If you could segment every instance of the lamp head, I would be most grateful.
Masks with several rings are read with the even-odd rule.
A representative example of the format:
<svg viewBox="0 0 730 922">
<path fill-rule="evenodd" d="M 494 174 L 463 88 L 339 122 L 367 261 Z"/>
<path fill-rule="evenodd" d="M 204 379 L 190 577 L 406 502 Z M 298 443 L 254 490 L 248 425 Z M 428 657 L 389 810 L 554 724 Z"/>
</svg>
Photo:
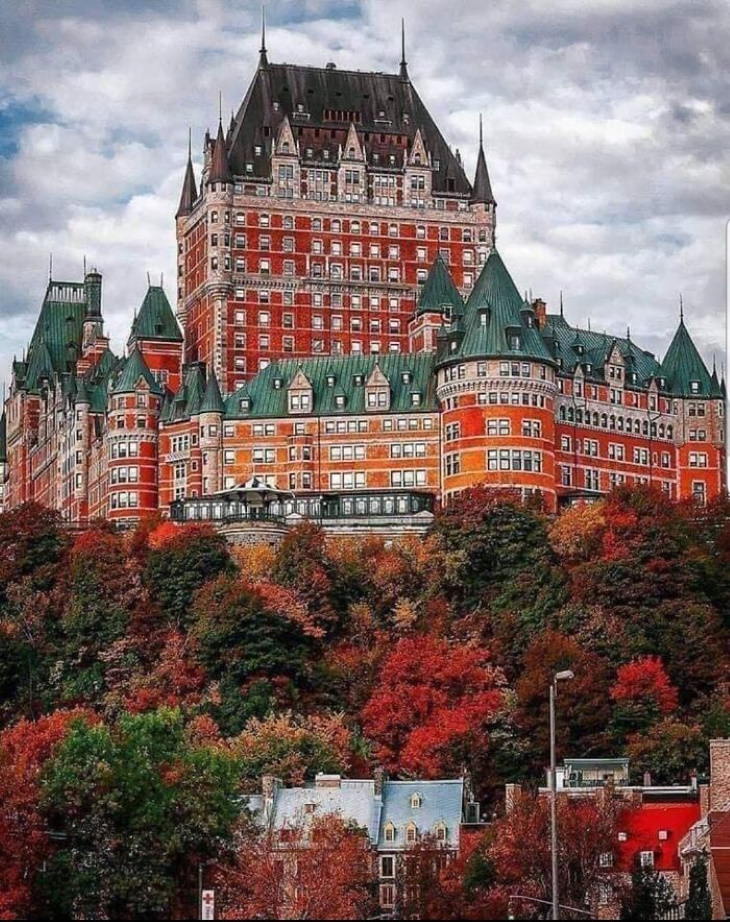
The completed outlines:
<svg viewBox="0 0 730 922">
<path fill-rule="evenodd" d="M 557 672 L 554 676 L 555 681 L 572 680 L 575 676 L 572 670 L 562 670 L 564 671 Z"/>
</svg>

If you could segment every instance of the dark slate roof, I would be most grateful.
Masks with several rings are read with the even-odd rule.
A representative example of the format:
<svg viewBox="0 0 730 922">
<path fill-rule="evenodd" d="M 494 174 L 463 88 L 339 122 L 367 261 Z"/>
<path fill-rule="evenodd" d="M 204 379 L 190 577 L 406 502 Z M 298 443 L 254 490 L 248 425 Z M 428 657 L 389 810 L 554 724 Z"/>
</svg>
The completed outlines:
<svg viewBox="0 0 730 922">
<path fill-rule="evenodd" d="M 463 320 L 463 338 L 459 350 L 448 357 L 453 358 L 484 356 L 525 357 L 554 361 L 536 325 L 528 326 L 524 313 L 524 302 L 500 256 L 496 251 L 492 250 L 466 303 Z M 520 345 L 518 349 L 511 349 L 507 335 L 510 329 L 520 334 Z M 486 324 L 482 322 L 482 315 L 487 312 Z"/>
<path fill-rule="evenodd" d="M 471 195 L 471 186 L 461 166 L 447 144 L 412 84 L 399 75 L 282 64 L 268 64 L 258 69 L 235 118 L 236 124 L 229 144 L 229 163 L 233 174 L 268 178 L 271 172 L 269 159 L 273 141 L 285 116 L 289 118 L 296 137 L 300 126 L 304 132 L 300 139 L 301 147 L 336 150 L 338 144 L 344 142 L 350 122 L 354 122 L 369 159 L 374 152 L 398 154 L 398 164 L 402 163 L 403 144 L 398 144 L 398 137 L 407 138 L 409 148 L 419 127 L 431 159 L 439 161 L 439 168 L 433 173 L 433 190 L 441 193 L 449 191 L 449 180 L 453 180 L 453 192 L 465 195 Z M 253 174 L 246 174 L 245 166 L 247 162 L 253 163 Z M 262 146 L 262 155 L 255 157 L 254 145 Z M 336 121 L 329 117 L 334 111 L 341 114 Z M 305 113 L 296 112 L 300 102 Z M 337 133 L 334 139 L 329 135 L 333 128 Z M 314 133 L 319 128 L 319 140 Z"/>
<path fill-rule="evenodd" d="M 150 285 L 137 315 L 132 325 L 130 337 L 130 341 L 135 339 L 160 340 L 182 342 L 183 336 L 163 288 L 159 286 Z"/>
<path fill-rule="evenodd" d="M 218 132 L 214 143 L 210 169 L 208 176 L 208 182 L 232 182 L 232 177 L 227 154 L 225 137 L 223 131 L 222 124 L 219 120 Z"/>
<path fill-rule="evenodd" d="M 313 394 L 312 414 L 329 415 L 366 414 L 365 397 L 365 383 L 376 365 L 388 379 L 391 393 L 390 412 L 395 413 L 426 411 L 433 412 L 436 408 L 434 368 L 435 357 L 430 354 L 387 354 L 378 355 L 325 356 L 300 360 L 286 360 L 268 366 L 226 400 L 226 416 L 233 418 L 272 418 L 288 416 L 287 387 L 300 369 L 312 384 Z M 345 408 L 337 408 L 335 398 L 339 393 L 345 396 Z M 412 406 L 411 395 L 415 391 L 421 395 L 420 406 Z M 251 402 L 249 411 L 242 407 L 241 402 L 247 396 Z M 403 377 L 406 372 L 410 373 L 410 383 L 404 382 Z M 328 383 L 328 376 L 334 376 L 334 383 Z M 361 384 L 356 384 L 356 376 L 360 376 Z M 277 378 L 281 386 L 274 386 Z"/>
<path fill-rule="evenodd" d="M 5 463 L 7 460 L 7 436 L 6 415 L 4 411 L 0 417 L 0 463 Z"/>
<path fill-rule="evenodd" d="M 146 363 L 140 351 L 135 347 L 121 366 L 112 387 L 112 393 L 116 394 L 125 393 L 135 393 L 140 378 L 144 379 L 153 393 L 162 394 L 162 390 Z"/>
<path fill-rule="evenodd" d="M 208 412 L 224 414 L 224 404 L 215 371 L 211 370 L 208 377 L 204 394 L 200 406 L 200 413 Z"/>
<path fill-rule="evenodd" d="M 179 217 L 189 215 L 197 198 L 197 189 L 192 161 L 189 154 L 188 158 L 179 205 L 175 218 Z"/>
<path fill-rule="evenodd" d="M 689 334 L 682 318 L 661 365 L 661 372 L 667 380 L 667 389 L 675 395 L 686 397 L 692 396 L 715 397 L 723 396 L 715 376 L 714 382 Z M 692 381 L 699 383 L 699 389 L 693 392 L 691 388 Z"/>
<path fill-rule="evenodd" d="M 659 363 L 653 354 L 640 348 L 627 337 L 621 337 L 571 326 L 561 314 L 549 314 L 546 319 L 546 326 L 542 334 L 551 349 L 554 342 L 556 346 L 554 353 L 556 359 L 562 359 L 562 371 L 573 372 L 578 364 L 590 363 L 594 368 L 589 377 L 603 378 L 603 368 L 614 344 L 616 345 L 630 368 L 637 373 L 637 384 L 645 385 L 652 377 L 659 377 L 662 373 Z M 582 356 L 576 349 L 582 347 L 584 351 Z"/>
<path fill-rule="evenodd" d="M 432 311 L 443 312 L 445 307 L 450 308 L 453 315 L 457 315 L 463 312 L 464 305 L 460 294 L 454 283 L 447 267 L 441 255 L 437 254 L 422 289 L 418 300 L 417 313 Z"/>
<path fill-rule="evenodd" d="M 484 152 L 481 131 L 481 122 L 480 125 L 480 136 L 479 149 L 474 183 L 471 198 L 472 203 L 496 204 L 493 195 Z"/>
<path fill-rule="evenodd" d="M 86 291 L 83 283 L 49 281 L 39 317 L 29 347 L 25 363 L 15 363 L 16 379 L 25 381 L 23 386 L 32 391 L 38 389 L 40 378 L 44 376 L 53 379 L 54 373 L 59 375 L 68 370 L 71 351 L 78 355 L 81 349 L 84 319 L 86 315 Z"/>
</svg>

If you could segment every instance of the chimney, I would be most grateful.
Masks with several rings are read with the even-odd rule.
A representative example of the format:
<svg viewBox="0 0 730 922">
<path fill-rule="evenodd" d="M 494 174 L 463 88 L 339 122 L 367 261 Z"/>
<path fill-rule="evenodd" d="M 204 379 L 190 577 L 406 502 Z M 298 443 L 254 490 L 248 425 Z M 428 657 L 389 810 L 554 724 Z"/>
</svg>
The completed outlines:
<svg viewBox="0 0 730 922">
<path fill-rule="evenodd" d="M 317 773 L 315 777 L 315 788 L 340 788 L 341 784 L 341 776 L 338 774 L 331 774 Z"/>
<path fill-rule="evenodd" d="M 515 783 L 507 783 L 505 786 L 505 813 L 507 814 L 511 813 L 520 797 L 522 792 L 522 788 L 521 784 Z"/>
<path fill-rule="evenodd" d="M 281 785 L 281 780 L 271 775 L 264 775 L 262 778 L 262 794 L 265 799 L 270 800 L 275 796 L 276 792 Z"/>
<path fill-rule="evenodd" d="M 709 744 L 710 750 L 710 787 L 709 810 L 723 810 L 730 801 L 730 739 L 712 739 Z"/>
<path fill-rule="evenodd" d="M 375 796 L 382 797 L 383 791 L 384 773 L 382 767 L 377 767 L 374 771 L 373 775 L 374 781 L 374 792 Z"/>
<path fill-rule="evenodd" d="M 535 298 L 532 305 L 534 310 L 537 324 L 540 329 L 544 328 L 546 323 L 547 309 L 546 302 L 540 298 Z"/>
</svg>

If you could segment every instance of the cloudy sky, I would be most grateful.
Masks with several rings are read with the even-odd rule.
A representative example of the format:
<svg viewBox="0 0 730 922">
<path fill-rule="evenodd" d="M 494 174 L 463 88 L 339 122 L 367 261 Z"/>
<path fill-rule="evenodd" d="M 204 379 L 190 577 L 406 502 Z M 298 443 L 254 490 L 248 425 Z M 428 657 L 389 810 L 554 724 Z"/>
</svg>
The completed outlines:
<svg viewBox="0 0 730 922">
<path fill-rule="evenodd" d="M 633 339 L 662 355 L 677 322 L 679 292 L 683 294 L 687 324 L 707 359 L 724 354 L 724 226 L 730 214 L 730 16 L 725 0 L 488 0 L 270 0 L 267 6 L 269 60 L 321 65 L 332 59 L 342 68 L 397 71 L 400 17 L 405 15 L 410 75 L 450 143 L 460 148 L 470 174 L 475 163 L 478 113 L 483 111 L 489 168 L 498 205 L 498 245 L 520 289 L 530 288 L 555 308 L 562 288 L 569 320 L 622 334 L 630 323 Z M 56 279 L 81 279 L 83 255 L 104 274 L 104 309 L 115 348 L 122 348 L 133 310 L 145 295 L 146 273 L 174 280 L 174 215 L 185 162 L 188 124 L 192 129 L 198 166 L 205 127 L 216 128 L 219 89 L 227 112 L 239 106 L 258 60 L 260 5 L 238 0 L 18 0 L 0 5 L 0 379 L 6 378 L 10 359 L 28 341 L 46 284 L 50 251 Z"/>
</svg>

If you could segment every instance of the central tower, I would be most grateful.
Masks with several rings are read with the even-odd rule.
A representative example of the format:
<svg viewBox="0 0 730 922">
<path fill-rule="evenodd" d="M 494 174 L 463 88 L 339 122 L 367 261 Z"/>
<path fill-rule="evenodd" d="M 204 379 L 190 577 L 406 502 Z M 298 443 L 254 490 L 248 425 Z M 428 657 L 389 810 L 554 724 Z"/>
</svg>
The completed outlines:
<svg viewBox="0 0 730 922">
<path fill-rule="evenodd" d="M 411 82 L 403 53 L 398 74 L 372 73 L 269 63 L 263 36 L 259 64 L 248 91 L 226 131 L 220 119 L 215 137 L 206 132 L 199 190 L 189 155 L 177 216 L 178 270 L 177 314 L 185 333 L 185 361 L 204 361 L 215 371 L 224 393 L 232 392 L 272 361 L 323 354 L 395 353 L 408 349 L 408 326 L 416 312 L 418 293 L 435 258 L 440 255 L 460 292 L 467 297 L 494 244 L 495 206 L 481 140 L 473 185 L 467 178 L 458 152 L 450 149 Z"/>
</svg>

